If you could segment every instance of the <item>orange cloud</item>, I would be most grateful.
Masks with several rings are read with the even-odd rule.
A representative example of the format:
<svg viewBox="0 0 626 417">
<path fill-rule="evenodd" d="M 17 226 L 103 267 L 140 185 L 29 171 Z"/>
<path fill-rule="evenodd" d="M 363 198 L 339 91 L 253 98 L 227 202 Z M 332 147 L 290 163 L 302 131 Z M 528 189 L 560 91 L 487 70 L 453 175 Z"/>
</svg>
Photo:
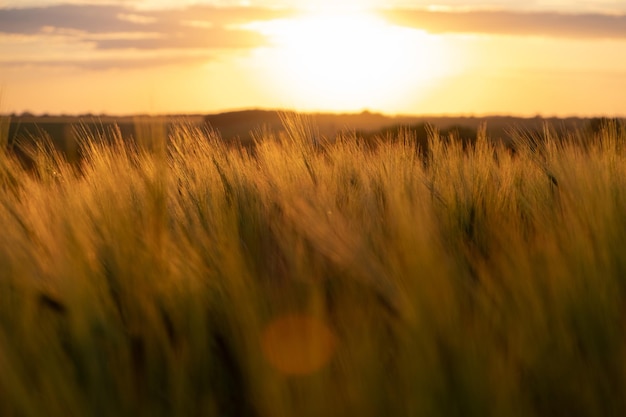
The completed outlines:
<svg viewBox="0 0 626 417">
<path fill-rule="evenodd" d="M 389 10 L 381 12 L 390 22 L 398 25 L 422 29 L 432 33 L 471 33 L 509 35 L 558 37 L 575 38 L 626 38 L 626 15 L 584 14 L 567 14 L 552 12 L 539 12 L 487 11 L 469 11 L 465 12 L 451 11 L 401 10 Z"/>
</svg>

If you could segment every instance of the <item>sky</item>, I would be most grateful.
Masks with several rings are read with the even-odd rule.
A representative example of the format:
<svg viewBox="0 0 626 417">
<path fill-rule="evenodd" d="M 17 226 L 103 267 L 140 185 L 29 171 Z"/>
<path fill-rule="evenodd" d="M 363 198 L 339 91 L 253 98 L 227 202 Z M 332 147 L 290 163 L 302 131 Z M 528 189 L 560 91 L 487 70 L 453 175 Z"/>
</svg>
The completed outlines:
<svg viewBox="0 0 626 417">
<path fill-rule="evenodd" d="M 529 116 L 626 116 L 626 0 L 325 0 L 91 0 L 0 0 L 0 113 L 71 114 L 195 114 L 254 108 L 341 112 L 373 111 L 388 114 L 506 115 Z"/>
</svg>

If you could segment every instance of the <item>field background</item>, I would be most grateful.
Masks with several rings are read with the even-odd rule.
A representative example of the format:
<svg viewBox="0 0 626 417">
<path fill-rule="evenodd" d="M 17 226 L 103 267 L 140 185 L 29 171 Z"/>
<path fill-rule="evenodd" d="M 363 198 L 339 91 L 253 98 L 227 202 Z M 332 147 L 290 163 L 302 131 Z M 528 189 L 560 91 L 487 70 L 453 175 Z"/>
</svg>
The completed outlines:
<svg viewBox="0 0 626 417">
<path fill-rule="evenodd" d="M 38 138 L 45 132 L 58 149 L 66 153 L 76 147 L 79 139 L 74 128 L 78 126 L 86 126 L 94 134 L 101 133 L 115 126 L 126 139 L 135 135 L 135 125 L 144 123 L 165 125 L 168 131 L 182 123 L 188 126 L 202 127 L 207 126 L 219 132 L 221 138 L 231 141 L 235 139 L 248 146 L 254 141 L 253 134 L 261 127 L 274 133 L 284 130 L 280 112 L 265 110 L 244 110 L 206 115 L 149 116 L 145 115 L 127 116 L 94 115 L 66 116 L 35 115 L 27 113 L 10 116 L 9 138 L 11 142 L 22 142 Z M 355 133 L 370 140 L 387 134 L 396 135 L 400 129 L 410 129 L 418 141 L 425 144 L 428 139 L 427 125 L 437 127 L 444 136 L 451 131 L 456 131 L 466 139 L 474 139 L 480 126 L 485 124 L 488 136 L 493 140 L 510 141 L 509 130 L 513 127 L 530 131 L 540 132 L 546 122 L 558 130 L 573 130 L 593 125 L 596 130 L 603 118 L 586 118 L 572 117 L 568 118 L 542 117 L 523 118 L 510 116 L 471 116 L 461 117 L 439 116 L 391 116 L 365 111 L 353 114 L 319 113 L 306 114 L 309 123 L 314 124 L 317 133 L 328 138 L 335 138 L 338 134 Z"/>
<path fill-rule="evenodd" d="M 238 144 L 198 121 L 172 125 L 157 118 L 134 120 L 132 132 L 106 124 L 79 124 L 70 130 L 77 158 L 69 158 L 41 133 L 21 143 L 3 118 L 0 163 L 0 406 L 1 416 L 296 416 L 626 416 L 626 126 L 623 122 L 587 123 L 575 129 L 557 125 L 508 126 L 501 137 L 490 135 L 489 124 L 479 126 L 470 141 L 431 127 L 424 145 L 411 129 L 391 129 L 371 135 L 352 129 L 328 137 L 309 115 L 281 115 L 281 128 L 250 128 L 252 143 Z"/>
</svg>

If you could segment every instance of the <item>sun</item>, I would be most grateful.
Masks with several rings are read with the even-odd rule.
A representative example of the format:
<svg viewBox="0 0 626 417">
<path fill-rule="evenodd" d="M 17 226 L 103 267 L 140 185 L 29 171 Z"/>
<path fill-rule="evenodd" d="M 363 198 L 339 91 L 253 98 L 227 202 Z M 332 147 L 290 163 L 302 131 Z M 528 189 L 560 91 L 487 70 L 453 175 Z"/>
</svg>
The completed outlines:
<svg viewBox="0 0 626 417">
<path fill-rule="evenodd" d="M 393 26 L 371 12 L 361 11 L 314 12 L 296 18 L 276 20 L 257 24 L 254 28 L 270 38 L 274 45 L 272 51 L 265 51 L 272 61 L 270 79 L 276 91 L 297 107 L 342 111 L 369 108 L 391 108 L 399 106 L 409 92 L 419 87 L 424 87 L 446 73 L 447 57 L 445 46 L 436 36 L 418 30 Z"/>
</svg>

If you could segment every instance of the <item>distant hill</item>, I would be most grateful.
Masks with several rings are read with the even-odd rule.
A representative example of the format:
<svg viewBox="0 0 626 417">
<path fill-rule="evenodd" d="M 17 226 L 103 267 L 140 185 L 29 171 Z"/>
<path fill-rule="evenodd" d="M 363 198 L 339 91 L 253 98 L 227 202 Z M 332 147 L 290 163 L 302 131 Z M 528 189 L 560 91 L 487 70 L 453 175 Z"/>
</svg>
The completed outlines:
<svg viewBox="0 0 626 417">
<path fill-rule="evenodd" d="M 255 131 L 262 129 L 273 131 L 278 131 L 282 129 L 282 124 L 279 111 L 261 110 L 245 110 L 204 116 L 204 120 L 207 125 L 220 132 L 223 137 L 228 139 L 237 137 L 243 141 L 250 139 Z M 306 120 L 310 121 L 321 134 L 327 137 L 334 137 L 338 132 L 350 130 L 370 131 L 377 130 L 394 123 L 394 118 L 370 112 L 363 112 L 354 114 L 312 113 L 303 114 Z"/>
</svg>

